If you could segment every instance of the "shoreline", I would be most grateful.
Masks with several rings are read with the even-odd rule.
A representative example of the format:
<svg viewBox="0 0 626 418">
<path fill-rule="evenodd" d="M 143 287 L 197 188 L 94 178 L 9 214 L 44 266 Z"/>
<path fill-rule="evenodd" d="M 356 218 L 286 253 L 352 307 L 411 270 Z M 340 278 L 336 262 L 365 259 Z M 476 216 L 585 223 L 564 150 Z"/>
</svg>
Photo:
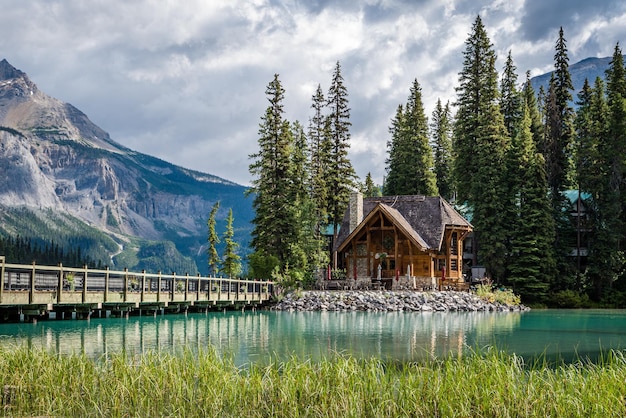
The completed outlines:
<svg viewBox="0 0 626 418">
<path fill-rule="evenodd" d="M 425 292 L 401 290 L 397 291 L 390 290 L 378 291 L 347 290 L 343 291 L 313 290 L 309 291 L 299 291 L 286 293 L 280 301 L 270 307 L 271 310 L 284 311 L 327 311 L 350 312 L 354 311 L 377 312 L 397 312 L 401 311 L 410 312 L 521 312 L 528 311 L 531 309 L 523 305 L 507 305 L 497 302 L 490 302 L 481 298 L 470 292 L 448 291 L 429 291 Z"/>
</svg>

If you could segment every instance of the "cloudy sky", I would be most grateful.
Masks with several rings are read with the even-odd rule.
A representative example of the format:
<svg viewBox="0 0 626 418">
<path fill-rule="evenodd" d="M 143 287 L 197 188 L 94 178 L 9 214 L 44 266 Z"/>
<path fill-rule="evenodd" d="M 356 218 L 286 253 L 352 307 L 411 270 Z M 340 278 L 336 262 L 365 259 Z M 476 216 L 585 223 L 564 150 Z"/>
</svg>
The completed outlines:
<svg viewBox="0 0 626 418">
<path fill-rule="evenodd" d="M 555 43 L 560 25 L 564 28 L 571 64 L 589 56 L 610 56 L 617 42 L 626 42 L 626 3 L 621 0 L 366 0 L 362 1 L 322 0 L 0 0 L 0 54 L 17 68 L 27 73 L 42 91 L 79 108 L 120 144 L 182 166 L 216 175 L 246 185 L 250 183 L 248 155 L 256 151 L 259 120 L 267 105 L 264 91 L 276 72 L 286 90 L 285 109 L 287 119 L 308 125 L 312 94 L 319 83 L 327 93 L 335 63 L 339 60 L 348 91 L 352 123 L 350 157 L 359 176 L 363 179 L 369 171 L 379 184 L 384 176 L 388 127 L 398 104 L 405 103 L 414 78 L 422 85 L 426 114 L 430 116 L 437 98 L 453 101 L 466 40 L 477 15 L 481 16 L 498 55 L 498 70 L 502 69 L 505 56 L 511 50 L 521 81 L 527 69 L 533 76 L 552 70 Z"/>
</svg>

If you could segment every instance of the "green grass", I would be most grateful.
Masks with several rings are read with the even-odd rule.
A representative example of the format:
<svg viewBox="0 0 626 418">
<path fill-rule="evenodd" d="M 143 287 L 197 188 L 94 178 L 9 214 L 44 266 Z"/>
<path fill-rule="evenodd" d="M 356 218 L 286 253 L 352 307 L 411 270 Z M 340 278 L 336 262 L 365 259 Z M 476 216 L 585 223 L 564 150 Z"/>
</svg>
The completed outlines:
<svg viewBox="0 0 626 418">
<path fill-rule="evenodd" d="M 239 369 L 211 349 L 198 354 L 187 351 L 178 354 L 148 353 L 136 358 L 117 353 L 95 361 L 82 355 L 62 356 L 50 352 L 19 347 L 15 349 L 0 348 L 0 382 L 2 390 L 2 415 L 17 416 L 151 417 L 172 416 L 197 417 L 405 417 L 626 417 L 626 360 L 620 353 L 612 353 L 596 365 L 585 363 L 547 367 L 541 362 L 526 366 L 520 358 L 489 350 L 485 354 L 429 361 L 425 363 L 391 364 L 375 359 L 361 360 L 341 355 L 319 362 L 294 359 L 269 365 Z"/>
</svg>

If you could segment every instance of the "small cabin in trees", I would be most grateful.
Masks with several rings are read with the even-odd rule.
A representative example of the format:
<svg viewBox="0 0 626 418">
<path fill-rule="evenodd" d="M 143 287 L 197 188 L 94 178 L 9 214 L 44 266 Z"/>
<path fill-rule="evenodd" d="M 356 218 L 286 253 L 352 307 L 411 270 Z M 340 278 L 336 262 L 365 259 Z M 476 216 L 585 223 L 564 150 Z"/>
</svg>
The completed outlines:
<svg viewBox="0 0 626 418">
<path fill-rule="evenodd" d="M 379 278 L 386 282 L 386 287 L 434 285 L 436 279 L 445 275 L 445 279 L 458 281 L 462 279 L 463 253 L 463 241 L 472 230 L 472 225 L 465 219 L 444 199 L 438 196 L 430 197 L 418 195 L 363 198 L 361 193 L 356 192 L 351 195 L 349 206 L 344 215 L 337 238 L 333 246 L 337 262 L 337 268 L 345 270 L 346 278 L 363 284 Z"/>
</svg>

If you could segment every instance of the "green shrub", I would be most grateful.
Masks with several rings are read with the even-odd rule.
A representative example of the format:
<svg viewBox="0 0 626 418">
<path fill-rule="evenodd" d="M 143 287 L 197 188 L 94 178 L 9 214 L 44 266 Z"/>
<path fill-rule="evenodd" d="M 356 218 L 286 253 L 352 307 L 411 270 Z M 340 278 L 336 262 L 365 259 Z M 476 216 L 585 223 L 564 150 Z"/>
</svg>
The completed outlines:
<svg viewBox="0 0 626 418">
<path fill-rule="evenodd" d="M 586 294 L 582 294 L 577 292 L 573 290 L 565 290 L 554 293 L 550 299 L 550 306 L 560 308 L 585 308 L 590 306 L 589 298 Z"/>
<path fill-rule="evenodd" d="M 488 301 L 491 303 L 500 303 L 505 305 L 512 306 L 520 305 L 521 301 L 519 296 L 514 294 L 511 289 L 499 288 L 494 290 L 490 284 L 482 284 L 477 287 L 476 291 L 476 295 L 483 299 Z"/>
</svg>

